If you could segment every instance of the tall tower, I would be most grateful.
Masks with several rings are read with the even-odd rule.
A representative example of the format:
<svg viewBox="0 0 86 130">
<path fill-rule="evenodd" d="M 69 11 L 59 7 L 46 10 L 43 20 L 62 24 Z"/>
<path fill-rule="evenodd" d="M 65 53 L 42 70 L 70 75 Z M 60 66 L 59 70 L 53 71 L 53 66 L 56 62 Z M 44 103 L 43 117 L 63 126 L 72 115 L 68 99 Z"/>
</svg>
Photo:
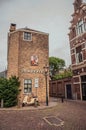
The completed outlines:
<svg viewBox="0 0 86 130">
<path fill-rule="evenodd" d="M 71 23 L 69 35 L 70 49 L 71 54 L 71 58 L 73 74 L 73 96 L 77 98 L 77 99 L 86 100 L 86 0 L 75 0 L 73 4 L 74 6 L 74 13 L 72 15 L 72 20 L 70 21 Z"/>
<path fill-rule="evenodd" d="M 46 84 L 43 67 L 45 66 L 45 64 L 49 65 L 49 61 L 48 63 L 49 57 L 49 47 L 48 42 L 49 34 L 35 30 L 34 30 L 27 28 L 16 29 L 16 24 L 11 24 L 10 28 L 10 32 L 8 34 L 8 60 L 7 75 L 8 79 L 11 75 L 15 75 L 19 77 L 21 83 L 20 87 L 21 91 L 20 95 L 21 101 L 21 103 L 26 95 L 30 96 L 32 94 L 35 96 L 37 96 L 40 102 L 45 102 L 46 100 Z M 49 85 L 48 86 L 48 93 L 49 91 Z M 49 83 L 49 81 L 47 81 L 48 85 Z"/>
</svg>

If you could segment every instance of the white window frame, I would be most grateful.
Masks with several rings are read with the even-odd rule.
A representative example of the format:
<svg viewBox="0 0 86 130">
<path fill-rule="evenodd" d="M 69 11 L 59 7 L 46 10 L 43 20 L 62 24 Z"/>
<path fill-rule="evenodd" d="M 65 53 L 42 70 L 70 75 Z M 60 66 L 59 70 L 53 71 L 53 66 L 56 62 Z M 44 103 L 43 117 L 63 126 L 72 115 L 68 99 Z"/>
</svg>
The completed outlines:
<svg viewBox="0 0 86 130">
<path fill-rule="evenodd" d="M 78 35 L 85 32 L 86 30 L 86 22 L 85 22 L 82 20 L 78 21 L 78 22 L 76 26 L 76 35 Z"/>
<path fill-rule="evenodd" d="M 86 22 L 84 22 L 84 33 L 86 30 Z"/>
<path fill-rule="evenodd" d="M 26 32 L 28 31 L 24 32 L 23 33 L 23 40 L 26 41 L 32 41 L 32 33 L 30 32 Z M 25 36 L 25 32 L 27 34 L 26 39 Z"/>
<path fill-rule="evenodd" d="M 81 51 L 82 57 L 82 61 L 79 61 L 79 53 L 76 53 L 76 63 L 78 64 L 83 62 L 83 53 Z"/>
<path fill-rule="evenodd" d="M 24 79 L 24 94 L 31 93 L 32 93 L 32 83 L 32 79 Z M 26 88 L 25 86 L 26 84 Z M 31 87 L 29 87 L 30 85 Z M 29 81 L 30 81 L 30 82 L 29 83 Z"/>
</svg>

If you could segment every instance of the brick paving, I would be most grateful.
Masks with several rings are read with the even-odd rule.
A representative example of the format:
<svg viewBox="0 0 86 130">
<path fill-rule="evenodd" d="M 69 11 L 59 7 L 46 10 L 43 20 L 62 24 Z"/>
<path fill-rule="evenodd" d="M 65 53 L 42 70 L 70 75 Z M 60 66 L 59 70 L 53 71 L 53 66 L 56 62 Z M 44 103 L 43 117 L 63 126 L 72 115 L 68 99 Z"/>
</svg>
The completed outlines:
<svg viewBox="0 0 86 130">
<path fill-rule="evenodd" d="M 53 100 L 53 103 L 51 103 L 55 106 L 51 107 L 45 107 L 42 109 L 40 109 L 44 106 L 41 106 L 37 108 L 32 109 L 33 107 L 24 108 L 19 110 L 18 108 L 14 109 L 15 108 L 9 109 L 0 109 L 0 130 L 86 130 L 86 100 L 85 102 L 77 101 L 64 101 L 64 103 L 61 103 L 61 101 Z M 50 124 L 44 120 L 44 117 L 54 117 L 61 119 L 63 122 L 64 120 L 64 125 L 62 126 L 58 126 Z M 53 119 L 55 118 L 51 118 Z M 57 105 L 54 105 L 55 104 Z"/>
</svg>

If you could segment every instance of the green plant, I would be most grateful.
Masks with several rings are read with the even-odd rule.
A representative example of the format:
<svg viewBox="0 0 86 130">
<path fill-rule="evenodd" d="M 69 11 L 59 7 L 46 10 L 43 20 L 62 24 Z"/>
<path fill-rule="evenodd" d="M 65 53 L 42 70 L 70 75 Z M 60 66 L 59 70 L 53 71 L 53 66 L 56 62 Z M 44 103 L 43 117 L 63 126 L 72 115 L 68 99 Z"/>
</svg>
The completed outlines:
<svg viewBox="0 0 86 130">
<path fill-rule="evenodd" d="M 50 74 L 51 78 L 57 74 L 55 73 L 58 73 L 60 69 L 61 71 L 62 67 L 63 69 L 65 65 L 65 61 L 62 59 L 55 57 L 51 56 L 53 57 L 49 57 L 49 64 Z"/>
<path fill-rule="evenodd" d="M 72 77 L 72 75 L 73 75 L 71 70 L 67 70 L 69 71 L 64 71 L 63 73 L 55 74 L 57 75 L 53 76 L 53 80 L 56 80 L 65 78 Z"/>
<path fill-rule="evenodd" d="M 4 107 L 11 107 L 17 105 L 18 99 L 17 99 L 19 92 L 19 87 L 20 85 L 19 78 L 15 76 L 12 76 L 12 77 L 8 79 L 4 78 L 1 78 L 0 81 L 0 100 L 3 99 L 4 103 Z"/>
</svg>

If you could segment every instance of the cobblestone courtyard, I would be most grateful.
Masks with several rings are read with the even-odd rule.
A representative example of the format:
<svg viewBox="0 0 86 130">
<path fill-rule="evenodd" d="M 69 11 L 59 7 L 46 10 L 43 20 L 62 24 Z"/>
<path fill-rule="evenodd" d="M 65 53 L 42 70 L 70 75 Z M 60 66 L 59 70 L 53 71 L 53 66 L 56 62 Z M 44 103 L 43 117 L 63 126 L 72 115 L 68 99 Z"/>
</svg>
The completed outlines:
<svg viewBox="0 0 86 130">
<path fill-rule="evenodd" d="M 51 108 L 42 109 L 30 110 L 29 109 L 25 110 L 8 110 L 10 109 L 4 110 L 0 110 L 0 130 L 86 130 L 86 102 L 74 101 L 64 101 L 64 103 L 58 102 L 57 101 L 57 105 Z M 59 118 L 62 122 L 65 122 L 61 125 L 58 125 L 59 122 L 58 121 Z M 45 120 L 45 119 L 49 119 L 49 120 Z M 56 118 L 57 120 L 55 120 Z M 50 120 L 50 122 L 48 121 Z"/>
</svg>

